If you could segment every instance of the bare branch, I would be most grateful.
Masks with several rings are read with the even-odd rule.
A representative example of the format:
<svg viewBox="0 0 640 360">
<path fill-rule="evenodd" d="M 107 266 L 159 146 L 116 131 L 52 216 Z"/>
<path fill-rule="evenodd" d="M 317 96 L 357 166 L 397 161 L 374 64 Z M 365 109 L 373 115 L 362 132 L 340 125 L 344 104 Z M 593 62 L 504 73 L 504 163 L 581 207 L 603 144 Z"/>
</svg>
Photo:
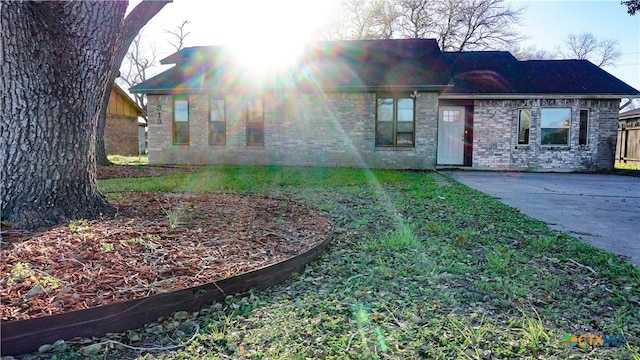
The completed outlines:
<svg viewBox="0 0 640 360">
<path fill-rule="evenodd" d="M 373 39 L 392 39 L 397 27 L 398 20 L 400 16 L 400 12 L 396 4 L 389 0 L 375 0 L 370 5 L 368 11 L 371 24 L 368 26 L 366 38 Z"/>
<path fill-rule="evenodd" d="M 581 59 L 587 59 L 587 55 L 588 56 L 597 50 L 597 40 L 593 34 L 589 33 L 584 33 L 577 35 L 570 33 L 565 40 L 566 49 L 563 53 L 565 58 Z"/>
<path fill-rule="evenodd" d="M 191 33 L 186 31 L 186 26 L 190 24 L 189 20 L 184 20 L 181 25 L 180 25 L 174 30 L 165 30 L 165 33 L 171 35 L 168 42 L 175 50 L 177 52 L 184 48 L 186 37 Z"/>
<path fill-rule="evenodd" d="M 614 65 L 617 61 L 622 55 L 621 51 L 617 47 L 618 43 L 617 40 L 611 39 L 604 39 L 599 42 L 599 51 L 601 55 L 599 65 L 597 66 L 602 67 L 612 65 Z"/>
<path fill-rule="evenodd" d="M 513 25 L 518 23 L 521 19 L 523 9 L 516 9 L 504 4 L 504 0 L 468 0 L 459 2 L 460 10 L 459 19 L 460 19 L 458 31 L 454 36 L 455 43 L 450 44 L 458 51 L 501 48 L 515 42 L 517 42 L 522 39 L 513 29 Z"/>
<path fill-rule="evenodd" d="M 599 40 L 591 33 L 584 33 L 577 35 L 573 34 L 569 34 L 565 41 L 565 48 L 560 50 L 564 58 L 571 59 L 575 59 L 588 60 L 600 67 L 612 65 L 620 58 L 622 54 L 617 47 L 618 44 L 616 40 L 610 39 Z"/>
<path fill-rule="evenodd" d="M 343 39 L 386 39 L 398 36 L 406 38 L 435 38 L 443 51 L 460 51 L 504 48 L 523 39 L 514 29 L 513 25 L 517 24 L 521 19 L 524 8 L 514 8 L 504 0 L 343 0 L 334 20 L 324 32 L 330 40 Z"/>
<path fill-rule="evenodd" d="M 383 39 L 392 38 L 396 32 L 399 15 L 397 6 L 393 0 L 342 0 L 339 4 L 333 15 L 325 25 L 318 31 L 318 38 L 325 40 L 350 40 L 373 39 Z"/>
<path fill-rule="evenodd" d="M 123 66 L 120 72 L 120 79 L 129 87 L 133 86 L 147 80 L 147 72 L 158 65 L 158 56 L 154 43 L 149 50 L 144 49 L 142 45 L 142 35 L 140 34 L 134 38 L 125 57 L 126 62 L 123 62 Z M 144 94 L 133 94 L 135 102 L 142 108 L 146 108 L 146 99 Z"/>
<path fill-rule="evenodd" d="M 367 27 L 373 23 L 370 12 L 367 6 L 368 5 L 367 0 L 343 0 L 342 5 L 345 9 L 348 17 L 348 26 L 350 29 L 352 39 L 366 39 L 368 34 Z"/>
<path fill-rule="evenodd" d="M 523 61 L 530 60 L 551 60 L 557 58 L 553 53 L 543 49 L 538 48 L 534 46 L 530 46 L 525 48 L 518 46 L 513 46 L 507 48 L 510 53 L 519 60 Z"/>
<path fill-rule="evenodd" d="M 427 37 L 429 29 L 432 24 L 431 12 L 433 11 L 433 2 L 429 0 L 399 0 L 398 3 L 400 15 L 400 30 L 405 37 L 418 39 Z"/>
</svg>

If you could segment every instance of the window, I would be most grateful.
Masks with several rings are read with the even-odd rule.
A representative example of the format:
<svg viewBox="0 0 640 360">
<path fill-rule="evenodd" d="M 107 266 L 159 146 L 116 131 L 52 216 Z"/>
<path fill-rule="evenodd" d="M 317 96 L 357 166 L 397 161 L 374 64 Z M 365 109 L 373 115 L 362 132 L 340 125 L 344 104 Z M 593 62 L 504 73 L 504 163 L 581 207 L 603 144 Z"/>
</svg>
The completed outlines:
<svg viewBox="0 0 640 360">
<path fill-rule="evenodd" d="M 379 97 L 377 101 L 376 130 L 376 146 L 383 147 L 410 147 L 414 146 L 414 99 L 410 98 Z"/>
<path fill-rule="evenodd" d="M 531 121 L 530 110 L 526 109 L 518 110 L 518 145 L 529 145 L 529 138 Z"/>
<path fill-rule="evenodd" d="M 252 99 L 245 102 L 244 111 L 247 127 L 247 145 L 249 146 L 264 145 L 264 124 L 263 103 L 261 99 Z"/>
<path fill-rule="evenodd" d="M 580 111 L 580 118 L 579 139 L 579 145 L 584 145 L 588 144 L 588 135 L 589 111 L 585 109 L 581 110 Z"/>
<path fill-rule="evenodd" d="M 571 120 L 571 108 L 543 108 L 541 111 L 541 145 L 569 145 L 569 131 Z"/>
<path fill-rule="evenodd" d="M 188 98 L 185 96 L 181 96 L 179 97 L 174 97 L 173 102 L 173 141 L 174 145 L 189 145 L 189 113 Z"/>
<path fill-rule="evenodd" d="M 226 131 L 225 108 L 225 101 L 218 99 L 211 99 L 209 105 L 210 109 L 209 136 L 209 145 L 225 145 L 226 141 Z"/>
</svg>

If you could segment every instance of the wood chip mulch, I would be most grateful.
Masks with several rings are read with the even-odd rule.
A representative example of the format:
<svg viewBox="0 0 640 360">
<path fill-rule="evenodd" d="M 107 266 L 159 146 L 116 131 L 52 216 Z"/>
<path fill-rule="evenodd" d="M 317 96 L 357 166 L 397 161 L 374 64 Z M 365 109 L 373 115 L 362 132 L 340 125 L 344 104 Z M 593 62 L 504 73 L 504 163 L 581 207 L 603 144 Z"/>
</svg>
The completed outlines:
<svg viewBox="0 0 640 360">
<path fill-rule="evenodd" d="M 281 261 L 301 253 L 325 239 L 331 231 L 331 222 L 324 214 L 298 203 L 270 198 L 228 194 L 155 193 L 121 193 L 121 197 L 115 202 L 119 210 L 116 218 L 90 221 L 73 221 L 67 224 L 25 233 L 3 233 L 0 269 L 1 321 L 21 320 L 87 308 L 200 285 L 243 273 Z"/>
</svg>

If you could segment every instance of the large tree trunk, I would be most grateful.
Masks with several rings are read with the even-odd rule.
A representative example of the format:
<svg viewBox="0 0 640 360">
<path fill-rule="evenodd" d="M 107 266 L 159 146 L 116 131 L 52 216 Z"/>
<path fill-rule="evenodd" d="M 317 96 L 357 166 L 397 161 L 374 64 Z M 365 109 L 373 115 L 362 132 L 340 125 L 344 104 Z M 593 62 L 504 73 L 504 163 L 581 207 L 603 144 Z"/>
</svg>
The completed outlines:
<svg viewBox="0 0 640 360">
<path fill-rule="evenodd" d="M 108 99 L 106 104 L 103 105 L 102 108 L 98 123 L 96 141 L 96 162 L 97 166 L 109 166 L 114 164 L 108 159 L 104 140 L 104 136 L 106 124 L 106 112 L 108 105 Z"/>
<path fill-rule="evenodd" d="M 2 115 L 0 152 L 2 156 L 0 189 L 3 221 L 12 223 L 14 228 L 29 229 L 80 218 L 93 218 L 103 215 L 113 215 L 115 209 L 98 190 L 95 165 L 95 139 L 98 114 L 104 98 L 108 96 L 109 71 L 113 65 L 113 48 L 128 2 L 110 1 L 72 2 L 9 2 L 0 4 L 2 28 L 0 51 L 0 64 L 2 75 L 0 79 L 0 107 Z"/>
<path fill-rule="evenodd" d="M 167 4 L 172 2 L 172 0 L 157 0 L 153 1 L 145 0 L 136 6 L 127 17 L 118 34 L 114 49 L 114 61 L 110 70 L 110 77 L 106 94 L 110 94 L 114 81 L 118 77 L 120 67 L 132 42 L 145 24 L 163 8 Z M 106 122 L 106 117 L 109 99 L 107 95 L 102 104 L 98 120 L 96 148 L 96 160 L 98 165 L 103 166 L 113 165 L 108 159 L 104 141 L 104 134 Z"/>
</svg>

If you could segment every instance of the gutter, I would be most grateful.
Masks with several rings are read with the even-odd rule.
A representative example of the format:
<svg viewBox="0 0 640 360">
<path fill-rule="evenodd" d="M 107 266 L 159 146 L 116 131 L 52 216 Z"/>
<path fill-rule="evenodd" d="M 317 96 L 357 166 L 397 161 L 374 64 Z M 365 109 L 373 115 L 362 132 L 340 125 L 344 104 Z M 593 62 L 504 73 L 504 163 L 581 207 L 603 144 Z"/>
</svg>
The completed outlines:
<svg viewBox="0 0 640 360">
<path fill-rule="evenodd" d="M 400 86 L 384 85 L 378 86 L 332 86 L 322 87 L 323 90 L 332 91 L 350 91 L 359 92 L 382 91 L 420 91 L 439 92 L 448 88 L 452 87 L 452 85 L 402 85 Z M 207 93 L 222 90 L 219 88 L 183 88 L 178 91 L 175 89 L 130 89 L 128 90 L 132 93 L 142 93 L 152 95 L 164 95 L 190 93 Z M 314 90 L 316 89 L 312 87 L 299 87 L 294 86 L 290 87 L 280 88 L 275 87 L 271 88 L 266 88 L 260 89 L 263 91 L 285 89 L 305 91 Z M 243 91 L 236 91 L 232 90 L 228 93 L 237 93 Z"/>
<path fill-rule="evenodd" d="M 624 104 L 620 106 L 619 111 L 621 111 L 626 107 L 632 103 L 634 99 L 640 99 L 640 97 L 636 96 L 637 97 L 628 97 L 628 100 Z"/>
<path fill-rule="evenodd" d="M 523 99 L 601 99 L 612 100 L 626 98 L 638 98 L 638 94 L 628 95 L 630 94 L 522 94 L 500 93 L 494 94 L 441 94 L 438 99 L 461 99 L 496 100 Z"/>
</svg>

